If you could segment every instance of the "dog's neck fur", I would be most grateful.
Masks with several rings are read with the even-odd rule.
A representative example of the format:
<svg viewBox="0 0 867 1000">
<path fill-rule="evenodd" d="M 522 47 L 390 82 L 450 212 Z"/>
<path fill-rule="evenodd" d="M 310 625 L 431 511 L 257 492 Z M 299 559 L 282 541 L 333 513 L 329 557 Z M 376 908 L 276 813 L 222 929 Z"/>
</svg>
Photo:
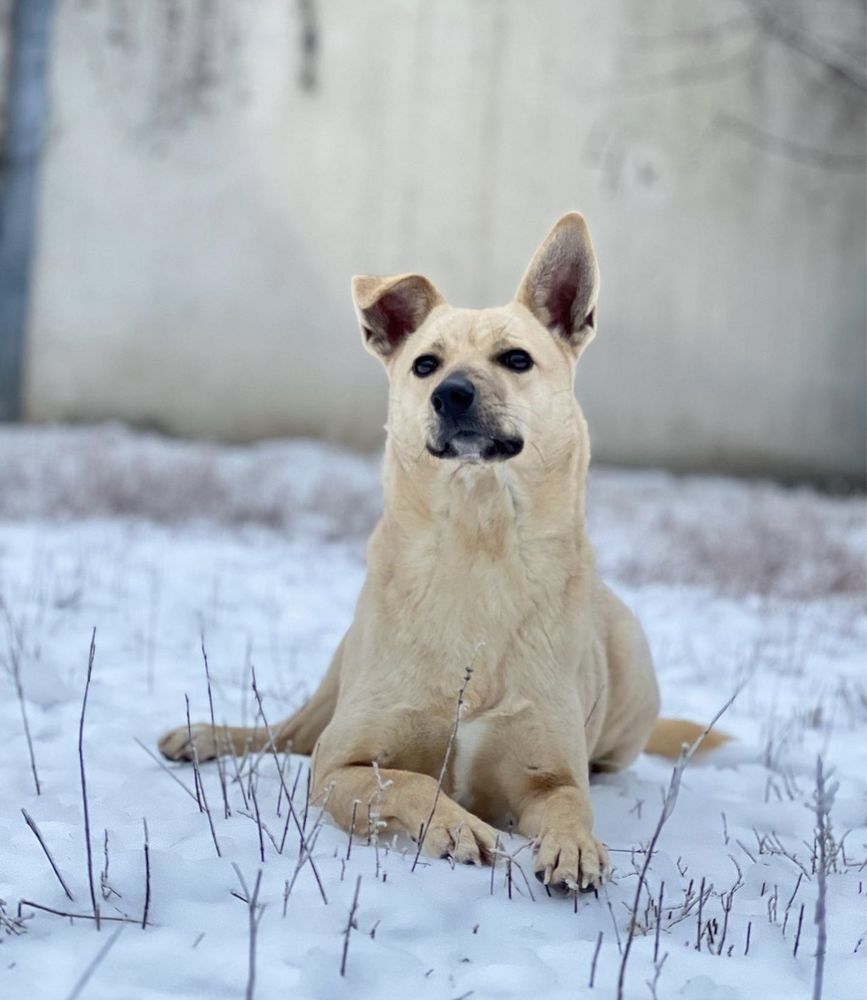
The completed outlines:
<svg viewBox="0 0 867 1000">
<path fill-rule="evenodd" d="M 586 578 L 594 560 L 584 527 L 584 485 L 589 452 L 583 417 L 576 422 L 577 446 L 564 450 L 560 462 L 534 463 L 532 451 L 523 465 L 514 462 L 468 465 L 434 460 L 406 463 L 400 449 L 391 441 L 387 442 L 384 469 L 385 513 L 378 529 L 384 543 L 377 546 L 377 565 L 370 565 L 371 571 L 392 581 L 405 600 L 425 603 L 438 587 L 453 587 L 456 576 L 476 582 L 480 591 L 494 597 L 501 588 L 511 596 L 521 594 L 527 602 L 561 603 L 564 592 L 574 585 L 576 575 Z"/>
</svg>

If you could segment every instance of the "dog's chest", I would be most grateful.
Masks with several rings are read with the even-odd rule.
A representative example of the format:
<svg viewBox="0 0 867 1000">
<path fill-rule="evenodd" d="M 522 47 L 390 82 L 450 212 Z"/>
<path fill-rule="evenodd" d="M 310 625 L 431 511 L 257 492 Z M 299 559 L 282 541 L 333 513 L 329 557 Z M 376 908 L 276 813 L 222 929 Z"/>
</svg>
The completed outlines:
<svg viewBox="0 0 867 1000">
<path fill-rule="evenodd" d="M 477 718 L 460 723 L 455 742 L 455 753 L 453 769 L 453 798 L 466 807 L 470 802 L 473 791 L 473 777 L 480 753 L 486 741 L 491 723 L 489 719 Z"/>
</svg>

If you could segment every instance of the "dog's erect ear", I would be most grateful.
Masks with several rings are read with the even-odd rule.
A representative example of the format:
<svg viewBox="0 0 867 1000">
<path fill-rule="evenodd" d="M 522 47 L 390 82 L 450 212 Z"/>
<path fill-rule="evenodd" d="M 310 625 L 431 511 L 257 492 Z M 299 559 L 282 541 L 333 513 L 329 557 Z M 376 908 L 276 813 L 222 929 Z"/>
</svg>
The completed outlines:
<svg viewBox="0 0 867 1000">
<path fill-rule="evenodd" d="M 445 301 L 430 281 L 422 275 L 405 274 L 392 277 L 357 276 L 352 279 L 352 294 L 366 347 L 384 360 L 396 351 L 408 336 L 416 331 L 435 307 Z"/>
<path fill-rule="evenodd" d="M 528 308 L 544 326 L 568 343 L 577 356 L 594 336 L 596 325 L 596 305 L 599 287 L 598 268 L 587 225 L 581 213 L 573 212 L 561 217 L 536 252 L 519 287 L 516 300 Z"/>
</svg>

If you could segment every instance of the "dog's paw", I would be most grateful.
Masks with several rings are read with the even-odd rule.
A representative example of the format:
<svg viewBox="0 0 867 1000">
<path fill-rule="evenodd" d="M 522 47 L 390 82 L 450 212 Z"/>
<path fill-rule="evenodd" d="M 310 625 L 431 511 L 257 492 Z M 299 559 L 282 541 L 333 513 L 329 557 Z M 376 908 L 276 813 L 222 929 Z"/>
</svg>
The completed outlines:
<svg viewBox="0 0 867 1000">
<path fill-rule="evenodd" d="M 424 839 L 424 851 L 433 856 L 452 860 L 457 864 L 480 865 L 493 863 L 499 835 L 493 828 L 466 811 L 454 814 L 440 815 L 439 809 Z"/>
<path fill-rule="evenodd" d="M 196 756 L 199 762 L 213 759 L 218 755 L 218 751 L 214 728 L 208 723 L 194 724 L 189 728 L 185 725 L 172 730 L 167 733 L 159 740 L 158 747 L 162 754 L 170 760 L 181 761 L 194 761 L 194 747 Z"/>
<path fill-rule="evenodd" d="M 562 894 L 572 891 L 589 892 L 600 887 L 608 872 L 608 855 L 605 847 L 588 832 L 569 832 L 544 831 L 536 841 L 534 867 L 535 877 L 549 889 Z"/>
</svg>

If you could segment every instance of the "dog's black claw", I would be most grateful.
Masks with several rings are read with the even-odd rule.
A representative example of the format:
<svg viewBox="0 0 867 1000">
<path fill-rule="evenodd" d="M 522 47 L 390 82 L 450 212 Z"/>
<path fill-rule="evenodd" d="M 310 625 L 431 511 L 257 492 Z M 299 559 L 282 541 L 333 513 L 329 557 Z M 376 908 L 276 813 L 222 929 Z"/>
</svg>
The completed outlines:
<svg viewBox="0 0 867 1000">
<path fill-rule="evenodd" d="M 580 894 L 585 894 L 596 893 L 596 887 L 592 885 L 588 885 L 579 889 Z"/>
</svg>

